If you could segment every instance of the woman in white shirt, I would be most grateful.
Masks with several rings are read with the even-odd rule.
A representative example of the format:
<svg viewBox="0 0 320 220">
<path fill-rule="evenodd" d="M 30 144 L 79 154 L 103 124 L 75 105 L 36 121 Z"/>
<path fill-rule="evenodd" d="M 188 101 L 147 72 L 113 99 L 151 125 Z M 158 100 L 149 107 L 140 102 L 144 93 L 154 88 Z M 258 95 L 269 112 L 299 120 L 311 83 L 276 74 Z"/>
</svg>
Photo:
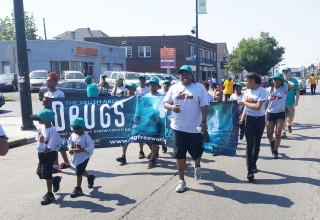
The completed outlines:
<svg viewBox="0 0 320 220">
<path fill-rule="evenodd" d="M 267 93 L 264 88 L 260 87 L 261 79 L 259 75 L 255 73 L 250 73 L 245 77 L 245 81 L 247 85 L 247 91 L 245 92 L 242 100 L 238 101 L 238 105 L 244 105 L 245 107 L 241 120 L 239 121 L 239 125 L 241 125 L 245 119 L 245 135 L 247 143 L 246 148 L 246 153 L 247 171 L 248 169 L 247 178 L 251 182 L 254 178 L 254 173 L 258 172 L 256 164 L 259 155 L 261 140 L 264 131 L 265 125 L 265 103 L 267 100 Z"/>
</svg>

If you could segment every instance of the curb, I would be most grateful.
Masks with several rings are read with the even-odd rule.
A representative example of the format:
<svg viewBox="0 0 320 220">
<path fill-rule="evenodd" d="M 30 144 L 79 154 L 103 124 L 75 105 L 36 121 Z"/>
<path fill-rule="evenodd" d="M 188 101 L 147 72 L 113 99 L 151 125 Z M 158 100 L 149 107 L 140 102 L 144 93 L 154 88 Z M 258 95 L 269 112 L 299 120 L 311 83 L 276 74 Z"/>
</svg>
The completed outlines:
<svg viewBox="0 0 320 220">
<path fill-rule="evenodd" d="M 11 141 L 8 142 L 9 148 L 11 148 L 9 149 L 18 147 L 29 144 L 36 142 L 35 138 L 33 137 L 31 138 L 24 138 Z"/>
</svg>

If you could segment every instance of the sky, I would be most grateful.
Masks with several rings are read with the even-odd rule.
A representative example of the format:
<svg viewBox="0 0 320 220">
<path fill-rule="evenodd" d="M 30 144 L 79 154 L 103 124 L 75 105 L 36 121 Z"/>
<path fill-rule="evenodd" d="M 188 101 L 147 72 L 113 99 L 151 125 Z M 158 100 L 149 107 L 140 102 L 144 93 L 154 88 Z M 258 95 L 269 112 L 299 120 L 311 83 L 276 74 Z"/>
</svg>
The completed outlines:
<svg viewBox="0 0 320 220">
<path fill-rule="evenodd" d="M 320 63 L 320 15 L 319 11 L 320 5 L 319 0 L 241 0 L 207 0 L 207 14 L 199 14 L 199 38 L 213 43 L 226 42 L 230 54 L 241 39 L 251 37 L 258 38 L 261 32 L 267 32 L 277 40 L 280 46 L 285 47 L 284 59 L 283 63 L 308 66 L 314 63 Z M 75 0 L 24 0 L 24 10 L 34 15 L 36 26 L 38 30 L 37 34 L 44 38 L 43 18 L 45 18 L 48 40 L 66 31 L 72 31 L 78 28 L 90 28 L 94 30 L 100 30 L 112 37 L 119 36 L 151 36 L 174 35 L 191 35 L 191 31 L 196 22 L 195 8 L 197 0 Z M 0 18 L 8 17 L 13 10 L 13 0 L 1 0 L 0 7 Z"/>
</svg>

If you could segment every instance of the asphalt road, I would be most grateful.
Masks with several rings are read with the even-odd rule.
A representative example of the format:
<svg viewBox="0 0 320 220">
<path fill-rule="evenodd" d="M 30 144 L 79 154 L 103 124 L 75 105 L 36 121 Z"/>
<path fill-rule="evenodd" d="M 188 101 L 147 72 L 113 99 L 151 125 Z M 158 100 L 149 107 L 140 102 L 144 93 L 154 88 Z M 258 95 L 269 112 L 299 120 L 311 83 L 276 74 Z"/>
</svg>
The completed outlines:
<svg viewBox="0 0 320 220">
<path fill-rule="evenodd" d="M 319 149 L 320 119 L 318 112 L 320 105 L 320 93 L 314 96 L 308 95 L 301 96 L 300 104 L 296 110 L 297 114 L 292 134 L 282 141 L 279 160 L 272 159 L 265 133 L 263 138 L 259 161 L 257 165 L 260 172 L 256 174 L 256 181 L 250 184 L 246 179 L 245 152 L 245 141 L 239 141 L 236 157 L 214 156 L 205 153 L 202 162 L 203 175 L 201 181 L 193 180 L 193 168 L 190 164 L 186 171 L 188 190 L 180 195 L 174 191 L 178 181 L 176 174 L 175 161 L 171 155 L 172 149 L 169 149 L 169 154 L 160 154 L 159 164 L 157 168 L 151 170 L 147 170 L 147 160 L 138 160 L 138 148 L 136 144 L 129 145 L 127 160 L 129 164 L 120 167 L 114 159 L 121 154 L 121 148 L 96 149 L 88 165 L 89 172 L 95 174 L 97 178 L 93 189 L 88 189 L 84 180 L 83 185 L 84 196 L 72 200 L 69 195 L 76 183 L 75 170 L 70 169 L 58 174 L 62 176 L 61 190 L 55 195 L 57 200 L 54 204 L 44 207 L 40 205 L 41 198 L 45 192 L 45 182 L 37 177 L 35 173 L 37 162 L 36 143 L 17 148 L 11 149 L 8 155 L 0 158 L 1 175 L 0 188 L 0 211 L 2 219 L 142 219 L 273 219 L 319 219 L 320 213 L 320 157 Z M 145 152 L 150 153 L 146 148 Z"/>
</svg>

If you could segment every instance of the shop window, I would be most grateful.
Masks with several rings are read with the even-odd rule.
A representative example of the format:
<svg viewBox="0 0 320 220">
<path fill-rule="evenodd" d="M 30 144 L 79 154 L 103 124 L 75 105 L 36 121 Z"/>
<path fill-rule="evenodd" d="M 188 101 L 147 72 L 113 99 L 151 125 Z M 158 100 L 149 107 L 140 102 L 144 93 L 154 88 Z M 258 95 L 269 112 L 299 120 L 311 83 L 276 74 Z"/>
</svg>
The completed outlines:
<svg viewBox="0 0 320 220">
<path fill-rule="evenodd" d="M 151 46 L 139 46 L 138 49 L 138 57 L 141 58 L 151 58 Z"/>
</svg>

